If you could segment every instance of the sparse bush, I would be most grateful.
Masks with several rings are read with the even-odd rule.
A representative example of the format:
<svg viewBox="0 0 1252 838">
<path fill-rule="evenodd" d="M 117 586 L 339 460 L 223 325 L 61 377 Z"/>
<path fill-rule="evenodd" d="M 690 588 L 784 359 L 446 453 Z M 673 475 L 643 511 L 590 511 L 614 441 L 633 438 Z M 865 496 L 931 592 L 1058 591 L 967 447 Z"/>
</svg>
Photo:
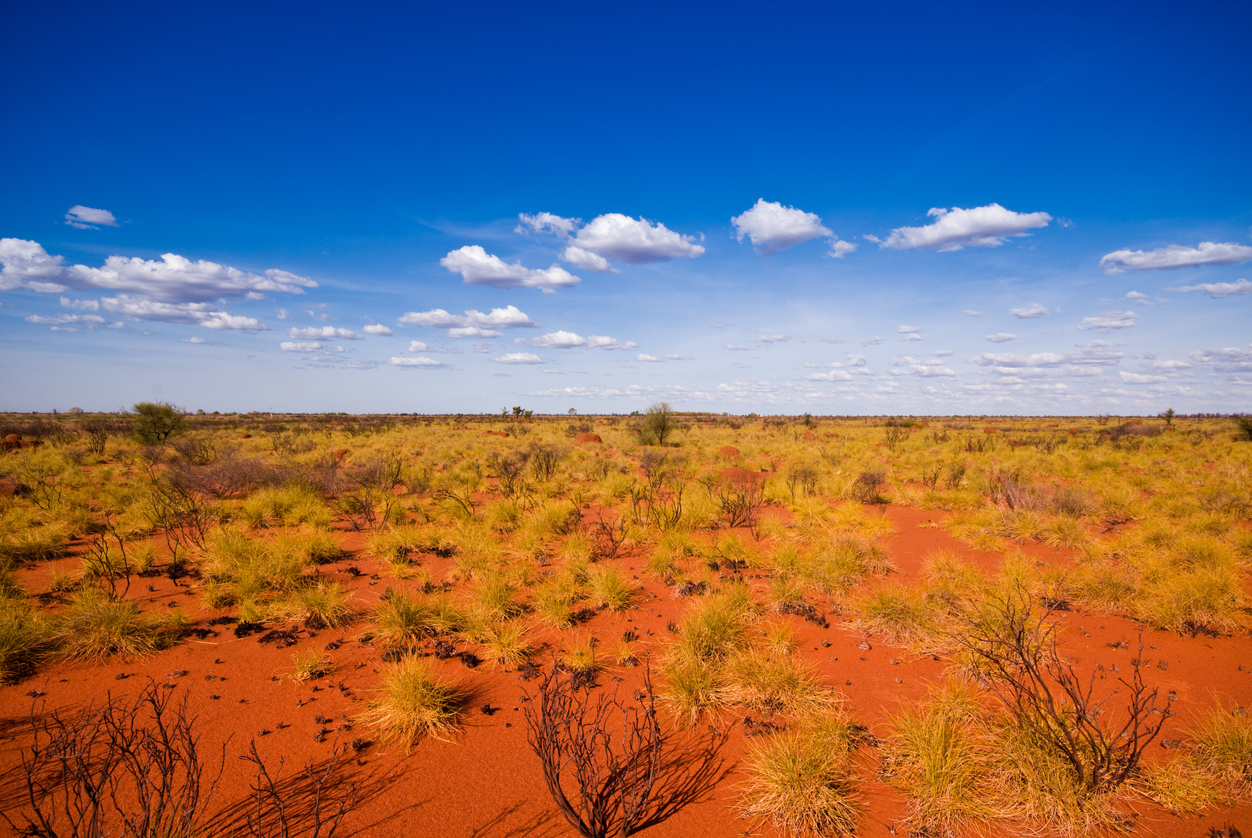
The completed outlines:
<svg viewBox="0 0 1252 838">
<path fill-rule="evenodd" d="M 134 405 L 131 421 L 133 435 L 143 445 L 165 445 L 170 439 L 184 433 L 186 426 L 186 411 L 164 402 L 142 402 Z"/>
</svg>

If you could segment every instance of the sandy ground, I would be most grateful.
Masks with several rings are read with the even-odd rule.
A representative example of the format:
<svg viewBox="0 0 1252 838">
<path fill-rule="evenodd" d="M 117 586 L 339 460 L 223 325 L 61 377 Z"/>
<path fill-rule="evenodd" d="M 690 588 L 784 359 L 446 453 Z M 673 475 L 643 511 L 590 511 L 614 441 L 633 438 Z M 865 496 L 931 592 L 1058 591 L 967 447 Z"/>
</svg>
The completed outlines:
<svg viewBox="0 0 1252 838">
<path fill-rule="evenodd" d="M 134 696 L 151 681 L 188 694 L 205 756 L 225 751 L 225 770 L 215 799 L 221 803 L 246 800 L 253 773 L 239 757 L 253 740 L 272 766 L 285 759 L 286 769 L 328 757 L 336 741 L 377 740 L 377 734 L 355 720 L 378 686 L 381 650 L 358 640 L 367 627 L 363 620 L 339 630 L 301 631 L 296 645 L 286 648 L 234 636 L 231 625 L 209 625 L 216 612 L 203 611 L 196 589 L 158 578 L 136 580 L 130 595 L 152 609 L 181 605 L 198 626 L 216 632 L 143 660 L 113 660 L 100 664 L 52 664 L 22 683 L 0 688 L 0 808 L 11 813 L 21 810 L 20 752 L 28 738 L 30 713 L 70 710 L 111 697 Z M 460 732 L 446 742 L 426 738 L 410 750 L 374 741 L 349 760 L 361 788 L 359 801 L 343 825 L 342 835 L 423 836 L 452 838 L 573 835 L 546 794 L 538 761 L 527 744 L 523 709 L 536 686 L 515 672 L 481 666 L 472 671 L 456 658 L 436 662 L 442 673 L 471 690 Z M 880 737 L 890 730 L 890 717 L 943 679 L 947 663 L 871 640 L 871 650 L 857 648 L 864 639 L 835 613 L 826 629 L 789 616 L 803 655 L 846 697 L 853 716 Z M 1145 629 L 1142 635 L 1149 682 L 1178 697 L 1161 739 L 1174 740 L 1215 705 L 1252 707 L 1252 639 L 1246 637 L 1190 638 Z M 727 714 L 718 727 L 728 733 L 721 755 L 726 771 L 717 784 L 647 834 L 658 837 L 776 835 L 772 827 L 741 818 L 736 807 L 743 755 L 750 742 L 737 718 Z M 622 614 L 601 613 L 581 627 L 582 636 L 595 636 L 611 650 L 628 628 L 641 636 L 643 649 L 658 647 L 670 623 L 680 621 L 685 602 L 642 572 L 642 554 L 613 560 L 642 584 L 637 608 Z M 1128 671 L 1141 626 L 1128 619 L 1076 611 L 1060 613 L 1063 647 L 1081 669 L 1098 663 Z M 905 583 L 917 577 L 923 555 L 948 548 L 990 570 L 1000 557 L 975 551 L 934 526 L 944 514 L 889 505 L 882 509 L 898 530 L 885 544 Z M 1174 817 L 1144 799 L 1134 805 L 1135 835 L 1205 836 L 1209 827 L 1232 823 L 1252 835 L 1252 806 L 1210 809 L 1204 817 Z M 903 794 L 876 780 L 873 748 L 862 754 L 862 791 L 867 809 L 858 834 L 866 836 L 905 834 Z M 321 569 L 323 573 L 355 591 L 357 607 L 368 613 L 391 580 L 370 580 L 376 565 L 361 553 L 364 539 L 357 533 L 341 533 L 349 557 Z M 335 665 L 330 676 L 303 685 L 287 678 L 294 654 L 322 649 Z M 642 669 L 609 667 L 599 678 L 605 689 L 633 690 L 641 683 Z M 1027 544 L 1021 549 L 1039 561 L 1056 564 L 1070 560 L 1064 552 Z M 25 585 L 45 590 L 49 566 L 23 571 Z M 447 562 L 432 556 L 426 560 L 439 579 Z M 1171 753 L 1154 743 L 1148 759 L 1166 759 Z M 345 571 L 350 565 L 363 571 L 359 577 Z M 696 744 L 679 738 L 675 748 Z"/>
</svg>

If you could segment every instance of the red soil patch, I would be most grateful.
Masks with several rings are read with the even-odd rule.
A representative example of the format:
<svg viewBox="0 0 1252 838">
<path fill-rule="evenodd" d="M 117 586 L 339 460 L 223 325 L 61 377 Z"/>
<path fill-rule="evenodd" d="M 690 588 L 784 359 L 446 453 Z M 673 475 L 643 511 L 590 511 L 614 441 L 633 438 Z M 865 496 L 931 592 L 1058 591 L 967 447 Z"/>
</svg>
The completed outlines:
<svg viewBox="0 0 1252 838">
<path fill-rule="evenodd" d="M 487 430 L 482 433 L 486 436 L 495 436 L 507 438 L 509 436 L 508 432 L 502 431 L 497 431 Z"/>
<path fill-rule="evenodd" d="M 367 789 L 339 835 L 400 836 L 564 836 L 573 834 L 552 807 L 537 760 L 527 745 L 523 711 L 535 682 L 523 683 L 516 672 L 482 666 L 470 671 L 457 658 L 434 662 L 441 674 L 472 689 L 460 730 L 449 743 L 424 739 L 411 749 L 378 743 L 378 733 L 357 722 L 379 685 L 383 650 L 363 640 L 369 625 L 363 620 L 342 629 L 300 630 L 289 649 L 234 634 L 230 625 L 208 625 L 218 613 L 202 610 L 197 589 L 156 577 L 135 580 L 129 596 L 149 612 L 178 605 L 206 634 L 145 660 L 52 664 L 20 684 L 0 686 L 0 808 L 14 814 L 22 805 L 17 779 L 31 711 L 71 710 L 112 697 L 134 697 L 151 681 L 187 694 L 211 769 L 225 744 L 227 769 L 215 800 L 219 805 L 246 799 L 253 776 L 238 759 L 253 738 L 272 766 L 285 757 L 287 773 L 310 759 L 325 759 L 336 741 L 375 740 L 350 767 Z M 870 648 L 857 648 L 866 639 L 836 614 L 827 614 L 828 628 L 791 616 L 769 616 L 793 629 L 801 656 L 844 696 L 854 717 L 881 738 L 891 732 L 891 718 L 944 679 L 948 663 L 869 639 Z M 1226 707 L 1252 707 L 1252 637 L 1190 638 L 1146 629 L 1143 633 L 1147 682 L 1177 696 L 1161 739 L 1178 739 L 1221 699 Z M 658 651 L 690 604 L 644 573 L 646 550 L 608 561 L 641 584 L 636 609 L 620 614 L 600 613 L 572 633 L 597 639 L 608 656 L 627 629 L 639 635 L 639 654 Z M 745 834 L 776 835 L 769 826 L 757 828 L 740 819 L 736 807 L 749 740 L 731 713 L 716 723 L 730 735 L 722 756 L 736 769 L 707 795 L 645 833 L 654 838 L 719 838 Z M 925 556 L 939 549 L 953 550 L 990 572 L 1001 557 L 971 549 L 938 527 L 946 513 L 890 505 L 875 511 L 889 517 L 898 532 L 884 543 L 905 585 L 918 581 Z M 1128 674 L 1141 627 L 1129 619 L 1085 612 L 1061 612 L 1062 649 L 1085 675 L 1098 663 Z M 404 590 L 412 584 L 383 577 L 387 569 L 363 552 L 366 536 L 356 532 L 341 539 L 350 556 L 319 571 L 354 592 L 356 606 L 364 613 L 375 607 L 387 586 Z M 905 795 L 875 778 L 872 749 L 864 755 L 858 788 L 868 808 L 857 835 L 873 837 L 904 834 Z M 1134 835 L 1201 835 L 1209 825 L 1252 823 L 1252 806 L 1214 807 L 1207 816 L 1178 819 L 1141 802 Z M 287 678 L 295 653 L 322 652 L 335 663 L 329 677 L 300 685 Z M 606 688 L 627 696 L 642 683 L 642 668 L 608 667 L 599 679 Z M 77 561 L 68 559 L 18 571 L 19 580 L 33 590 L 45 590 L 52 567 L 71 568 Z M 453 561 L 428 555 L 421 558 L 435 579 L 444 579 Z M 551 644 L 538 660 L 548 661 L 553 647 L 572 634 L 539 630 L 536 641 Z M 1068 562 L 1068 555 L 1027 547 L 1026 554 L 1057 563 Z M 749 573 L 745 580 L 764 601 L 770 580 Z M 767 473 L 727 468 L 745 481 L 763 480 Z M 1149 759 L 1173 757 L 1165 749 L 1152 746 Z M 1011 826 L 995 826 L 987 834 L 1013 835 Z M 320 743 L 313 736 L 323 726 L 332 732 Z M 745 541 L 754 542 L 748 530 L 735 530 Z M 1110 673 L 1097 687 L 1116 683 Z"/>
<path fill-rule="evenodd" d="M 741 459 L 741 453 L 736 447 L 727 445 L 719 449 L 717 453 L 719 457 L 730 460 L 737 460 Z"/>
<path fill-rule="evenodd" d="M 725 481 L 730 483 L 742 485 L 760 483 L 764 482 L 768 476 L 769 472 L 751 471 L 738 466 L 733 466 L 723 470 L 720 474 L 720 478 Z"/>
<path fill-rule="evenodd" d="M 602 443 L 602 439 L 598 433 L 581 433 L 576 436 L 576 441 L 581 444 L 591 443 L 598 444 Z"/>
</svg>

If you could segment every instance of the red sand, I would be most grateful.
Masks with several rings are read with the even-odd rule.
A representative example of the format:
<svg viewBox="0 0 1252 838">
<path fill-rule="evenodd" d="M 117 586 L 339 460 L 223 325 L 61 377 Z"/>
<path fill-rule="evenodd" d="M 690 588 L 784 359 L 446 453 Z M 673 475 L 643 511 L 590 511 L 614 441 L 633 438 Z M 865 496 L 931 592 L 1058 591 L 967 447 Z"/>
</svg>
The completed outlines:
<svg viewBox="0 0 1252 838">
<path fill-rule="evenodd" d="M 20 810 L 19 757 L 31 711 L 75 708 L 113 696 L 135 696 L 151 680 L 189 692 L 204 755 L 212 755 L 226 741 L 226 772 L 215 800 L 221 805 L 245 798 L 252 775 L 237 758 L 255 736 L 260 752 L 275 763 L 285 757 L 288 769 L 329 755 L 335 735 L 315 743 L 319 714 L 344 742 L 378 736 L 363 724 L 344 730 L 345 718 L 360 716 L 378 683 L 381 650 L 356 640 L 367 628 L 363 621 L 340 630 L 302 631 L 298 645 L 284 650 L 233 635 L 229 626 L 218 626 L 218 635 L 187 642 L 145 660 L 51 665 L 20 684 L 0 687 L 0 807 L 9 812 Z M 352 768 L 369 789 L 345 823 L 341 835 L 463 837 L 573 835 L 547 797 L 537 759 L 527 745 L 523 708 L 534 683 L 523 684 L 516 673 L 482 666 L 472 672 L 455 659 L 436 663 L 442 672 L 472 689 L 461 731 L 449 742 L 424 739 L 406 753 L 404 747 L 372 745 Z M 945 663 L 873 640 L 869 651 L 856 648 L 864 638 L 832 614 L 828 630 L 787 616 L 804 656 L 846 697 L 853 716 L 879 736 L 889 733 L 891 716 L 944 678 Z M 1143 633 L 1148 682 L 1177 694 L 1176 716 L 1168 721 L 1161 739 L 1176 739 L 1215 705 L 1252 707 L 1252 637 L 1190 638 L 1146 629 Z M 686 603 L 642 573 L 643 555 L 614 560 L 643 585 L 636 609 L 620 615 L 602 613 L 580 628 L 581 637 L 596 636 L 610 650 L 628 628 L 639 634 L 644 648 L 658 648 L 671 622 L 679 622 Z M 885 542 L 905 584 L 918 578 L 923 557 L 936 549 L 950 549 L 989 570 L 1000 558 L 973 550 L 933 525 L 944 513 L 891 506 L 875 510 L 890 517 L 898 533 Z M 1140 625 L 1124 618 L 1080 612 L 1062 613 L 1062 646 L 1081 669 L 1101 663 L 1128 671 Z M 732 771 L 705 797 L 644 834 L 660 837 L 775 834 L 771 827 L 740 819 L 735 804 L 743 774 Z M 1209 825 L 1252 826 L 1252 806 L 1211 808 L 1205 817 L 1173 817 L 1145 800 L 1137 804 L 1136 835 L 1203 835 Z M 874 778 L 875 754 L 867 748 L 862 756 L 861 789 L 868 807 L 859 836 L 903 835 L 904 795 Z M 370 581 L 377 565 L 360 553 L 364 538 L 353 533 L 342 540 L 353 554 L 321 572 L 355 591 L 357 607 L 368 613 L 391 580 Z M 161 578 L 134 580 L 131 596 L 149 609 L 180 605 L 202 627 L 217 613 L 203 611 L 196 591 Z M 336 664 L 331 676 L 299 685 L 287 678 L 294 654 L 323 649 L 334 640 L 343 644 L 324 653 Z M 720 726 L 731 734 L 723 755 L 730 765 L 743 757 L 746 739 L 733 714 L 725 715 Z M 600 683 L 611 690 L 616 676 L 625 695 L 641 683 L 642 669 L 608 668 Z M 23 584 L 45 591 L 52 566 L 74 567 L 75 558 L 22 571 Z M 1026 544 L 1022 551 L 1041 561 L 1064 564 L 1070 557 L 1046 547 Z M 436 578 L 441 578 L 448 561 L 429 557 Z M 1154 743 L 1149 759 L 1170 755 Z M 362 570 L 361 577 L 343 572 L 351 564 Z M 500 710 L 490 716 L 480 711 L 484 704 Z M 990 834 L 1014 834 L 998 826 Z M 1109 648 L 1122 640 L 1131 648 Z M 767 580 L 749 579 L 763 589 Z"/>
</svg>

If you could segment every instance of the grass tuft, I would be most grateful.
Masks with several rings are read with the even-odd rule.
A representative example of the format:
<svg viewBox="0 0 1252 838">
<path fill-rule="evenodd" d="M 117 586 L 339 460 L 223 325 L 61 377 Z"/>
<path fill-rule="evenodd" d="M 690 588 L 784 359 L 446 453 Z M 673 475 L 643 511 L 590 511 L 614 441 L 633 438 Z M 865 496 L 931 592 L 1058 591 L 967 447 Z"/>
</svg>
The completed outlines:
<svg viewBox="0 0 1252 838">
<path fill-rule="evenodd" d="M 371 704 L 363 720 L 381 730 L 384 735 L 409 747 L 426 735 L 445 742 L 455 730 L 466 695 L 463 689 L 438 677 L 432 664 L 420 658 L 406 657 L 385 670 L 382 676 L 381 696 Z"/>
</svg>

